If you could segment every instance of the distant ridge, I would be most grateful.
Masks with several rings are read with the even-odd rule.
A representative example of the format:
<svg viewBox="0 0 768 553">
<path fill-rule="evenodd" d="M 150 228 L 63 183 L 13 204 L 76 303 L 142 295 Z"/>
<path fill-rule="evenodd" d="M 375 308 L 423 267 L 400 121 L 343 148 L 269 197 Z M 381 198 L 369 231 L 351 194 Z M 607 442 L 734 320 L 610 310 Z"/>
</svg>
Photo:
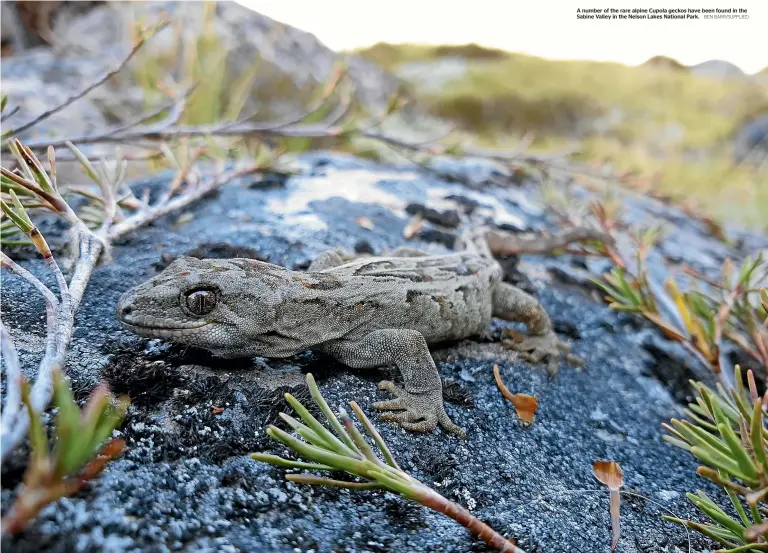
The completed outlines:
<svg viewBox="0 0 768 553">
<path fill-rule="evenodd" d="M 690 69 L 673 58 L 661 55 L 650 58 L 640 66 L 648 66 L 687 72 Z"/>
<path fill-rule="evenodd" d="M 711 60 L 695 65 L 689 68 L 693 74 L 701 76 L 719 79 L 723 79 L 743 77 L 747 76 L 744 71 L 733 63 L 722 60 Z"/>
</svg>

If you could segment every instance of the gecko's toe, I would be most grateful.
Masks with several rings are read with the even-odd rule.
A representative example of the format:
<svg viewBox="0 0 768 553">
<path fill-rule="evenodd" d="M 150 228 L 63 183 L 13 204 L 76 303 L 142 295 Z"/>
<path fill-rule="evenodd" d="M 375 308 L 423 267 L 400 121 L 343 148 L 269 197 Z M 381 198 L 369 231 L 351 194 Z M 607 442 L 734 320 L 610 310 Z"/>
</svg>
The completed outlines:
<svg viewBox="0 0 768 553">
<path fill-rule="evenodd" d="M 569 353 L 566 357 L 566 361 L 570 364 L 579 368 L 583 368 L 585 364 L 585 360 L 581 357 L 577 355 Z"/>
<path fill-rule="evenodd" d="M 559 356 L 550 356 L 547 365 L 547 371 L 550 376 L 554 378 L 558 374 L 559 370 Z"/>
<path fill-rule="evenodd" d="M 459 426 L 452 422 L 448 415 L 443 409 L 438 415 L 438 422 L 444 430 L 461 438 L 466 440 L 466 432 Z"/>
<path fill-rule="evenodd" d="M 382 413 L 378 416 L 382 421 L 389 422 L 394 422 L 401 423 L 405 428 L 407 424 L 411 424 L 422 418 L 420 415 L 411 411 L 399 411 L 397 412 Z"/>
<path fill-rule="evenodd" d="M 401 398 L 396 398 L 394 399 L 377 402 L 373 404 L 373 408 L 377 410 L 402 410 L 407 408 L 405 401 Z"/>
<path fill-rule="evenodd" d="M 378 410 L 391 411 L 397 411 L 381 413 L 378 417 L 384 421 L 397 423 L 405 429 L 411 431 L 425 433 L 432 432 L 438 424 L 448 432 L 465 438 L 466 434 L 459 426 L 453 423 L 445 411 L 443 405 L 442 394 L 413 394 L 389 381 L 383 381 L 378 384 L 380 389 L 388 391 L 394 395 L 393 399 L 374 403 L 373 408 Z"/>
<path fill-rule="evenodd" d="M 528 352 L 522 354 L 523 358 L 527 361 L 533 363 L 538 363 L 542 361 L 546 357 L 552 357 L 549 352 L 543 349 L 532 349 L 529 354 Z"/>
<path fill-rule="evenodd" d="M 409 422 L 405 421 L 400 424 L 404 429 L 415 432 L 424 433 L 429 433 L 433 431 L 437 426 L 437 421 L 434 417 L 430 419 L 427 419 L 416 422 Z"/>
</svg>

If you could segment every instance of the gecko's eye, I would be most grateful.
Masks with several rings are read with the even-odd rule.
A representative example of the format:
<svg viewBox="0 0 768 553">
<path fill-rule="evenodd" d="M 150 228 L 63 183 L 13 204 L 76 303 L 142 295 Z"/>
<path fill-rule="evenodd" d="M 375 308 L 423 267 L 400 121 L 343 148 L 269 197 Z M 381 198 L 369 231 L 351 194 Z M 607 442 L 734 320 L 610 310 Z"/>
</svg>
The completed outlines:
<svg viewBox="0 0 768 553">
<path fill-rule="evenodd" d="M 211 313 L 216 306 L 217 302 L 217 296 L 216 291 L 209 289 L 198 289 L 196 290 L 191 290 L 185 294 L 185 300 L 187 309 L 194 315 L 201 316 Z"/>
</svg>

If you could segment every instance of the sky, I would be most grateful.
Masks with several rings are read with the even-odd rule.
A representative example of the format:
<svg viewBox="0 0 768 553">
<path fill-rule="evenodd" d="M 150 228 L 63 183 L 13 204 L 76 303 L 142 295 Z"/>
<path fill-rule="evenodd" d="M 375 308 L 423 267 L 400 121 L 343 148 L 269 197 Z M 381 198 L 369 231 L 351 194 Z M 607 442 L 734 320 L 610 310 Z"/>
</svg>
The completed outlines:
<svg viewBox="0 0 768 553">
<path fill-rule="evenodd" d="M 437 44 L 460 44 L 473 42 L 486 46 L 553 59 L 573 59 L 620 62 L 629 65 L 637 65 L 656 55 L 669 56 L 688 66 L 713 59 L 721 59 L 735 64 L 748 73 L 754 73 L 768 66 L 768 0 L 603 0 L 470 0 L 239 0 L 239 3 L 274 19 L 314 34 L 330 48 L 337 50 L 369 46 L 377 42 Z M 734 7 L 746 9 L 750 19 L 648 20 L 577 20 L 576 8 L 672 8 L 703 8 Z"/>
</svg>

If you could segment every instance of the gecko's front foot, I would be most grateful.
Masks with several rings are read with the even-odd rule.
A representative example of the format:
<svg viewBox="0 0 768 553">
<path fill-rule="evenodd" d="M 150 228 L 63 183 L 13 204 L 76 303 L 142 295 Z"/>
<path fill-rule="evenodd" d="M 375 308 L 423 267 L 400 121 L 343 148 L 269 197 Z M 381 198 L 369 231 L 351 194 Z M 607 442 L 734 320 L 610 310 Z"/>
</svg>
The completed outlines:
<svg viewBox="0 0 768 553">
<path fill-rule="evenodd" d="M 444 408 L 440 391 L 429 394 L 418 395 L 410 393 L 390 381 L 383 381 L 378 384 L 380 389 L 391 392 L 396 398 L 390 400 L 374 403 L 373 408 L 378 410 L 391 411 L 380 414 L 380 420 L 396 422 L 407 430 L 425 433 L 433 431 L 438 424 L 450 433 L 466 438 L 466 434 L 463 429 L 451 421 Z"/>
<path fill-rule="evenodd" d="M 505 329 L 502 344 L 509 349 L 520 352 L 524 359 L 532 363 L 547 362 L 547 371 L 553 376 L 557 374 L 561 357 L 565 357 L 566 361 L 574 365 L 581 367 L 584 363 L 583 359 L 571 353 L 571 346 L 560 340 L 554 332 L 550 330 L 547 334 L 533 336 L 525 335 L 511 329 Z"/>
</svg>

